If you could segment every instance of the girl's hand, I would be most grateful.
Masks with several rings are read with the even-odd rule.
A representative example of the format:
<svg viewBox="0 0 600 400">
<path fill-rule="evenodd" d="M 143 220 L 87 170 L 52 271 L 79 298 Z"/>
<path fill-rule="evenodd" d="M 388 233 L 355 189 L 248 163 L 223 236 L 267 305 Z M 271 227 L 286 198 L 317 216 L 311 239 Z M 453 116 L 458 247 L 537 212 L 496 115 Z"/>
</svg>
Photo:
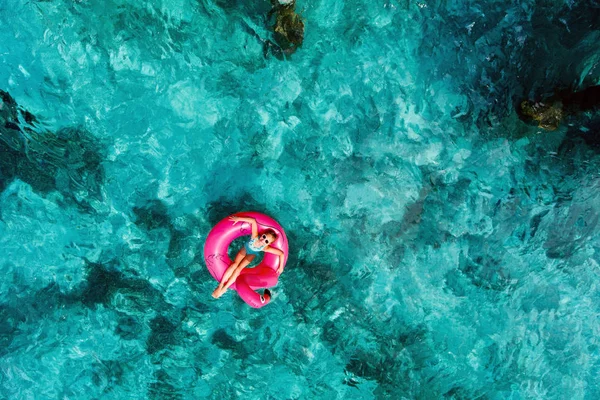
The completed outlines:
<svg viewBox="0 0 600 400">
<path fill-rule="evenodd" d="M 278 271 L 276 271 L 278 275 L 281 274 L 282 270 L 283 272 L 283 267 L 281 266 L 276 270 Z"/>
<path fill-rule="evenodd" d="M 239 217 L 234 216 L 230 216 L 229 219 L 231 221 L 233 221 L 233 225 L 234 225 L 242 219 Z"/>
</svg>

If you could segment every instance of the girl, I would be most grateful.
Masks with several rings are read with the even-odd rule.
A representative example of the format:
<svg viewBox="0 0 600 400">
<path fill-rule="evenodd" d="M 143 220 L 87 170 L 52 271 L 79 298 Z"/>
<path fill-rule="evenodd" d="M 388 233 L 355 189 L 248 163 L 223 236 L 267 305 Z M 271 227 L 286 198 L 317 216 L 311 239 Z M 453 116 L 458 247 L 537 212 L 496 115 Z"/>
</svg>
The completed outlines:
<svg viewBox="0 0 600 400">
<path fill-rule="evenodd" d="M 212 295 L 215 299 L 221 297 L 226 291 L 235 281 L 243 269 L 252 262 L 255 256 L 261 252 L 265 252 L 275 254 L 279 256 L 279 266 L 277 272 L 279 275 L 283 269 L 284 261 L 284 253 L 278 249 L 269 247 L 277 238 L 276 232 L 270 229 L 266 230 L 259 236 L 257 223 L 255 219 L 250 217 L 241 217 L 231 216 L 230 218 L 234 225 L 238 222 L 246 222 L 251 225 L 252 233 L 251 238 L 237 254 L 233 263 L 229 266 L 217 288 L 213 291 Z"/>
</svg>

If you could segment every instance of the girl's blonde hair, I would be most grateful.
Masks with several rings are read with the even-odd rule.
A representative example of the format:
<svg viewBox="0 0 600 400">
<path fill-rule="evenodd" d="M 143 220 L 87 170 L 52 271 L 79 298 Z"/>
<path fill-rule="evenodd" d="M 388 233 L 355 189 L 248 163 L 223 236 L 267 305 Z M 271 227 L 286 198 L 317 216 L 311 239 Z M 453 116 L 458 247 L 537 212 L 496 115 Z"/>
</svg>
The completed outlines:
<svg viewBox="0 0 600 400">
<path fill-rule="evenodd" d="M 274 239 L 272 240 L 274 241 L 278 238 L 278 234 L 272 229 L 268 229 L 264 231 L 263 234 L 267 235 L 271 235 Z"/>
</svg>

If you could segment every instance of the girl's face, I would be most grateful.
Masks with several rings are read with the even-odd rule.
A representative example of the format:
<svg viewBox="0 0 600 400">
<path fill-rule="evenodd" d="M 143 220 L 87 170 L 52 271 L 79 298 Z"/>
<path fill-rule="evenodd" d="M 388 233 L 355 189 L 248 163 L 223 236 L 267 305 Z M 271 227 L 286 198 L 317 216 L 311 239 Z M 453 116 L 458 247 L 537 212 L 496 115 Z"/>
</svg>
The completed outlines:
<svg viewBox="0 0 600 400">
<path fill-rule="evenodd" d="M 259 242 L 263 244 L 264 245 L 268 245 L 273 243 L 275 239 L 272 234 L 260 234 L 258 238 Z"/>
</svg>

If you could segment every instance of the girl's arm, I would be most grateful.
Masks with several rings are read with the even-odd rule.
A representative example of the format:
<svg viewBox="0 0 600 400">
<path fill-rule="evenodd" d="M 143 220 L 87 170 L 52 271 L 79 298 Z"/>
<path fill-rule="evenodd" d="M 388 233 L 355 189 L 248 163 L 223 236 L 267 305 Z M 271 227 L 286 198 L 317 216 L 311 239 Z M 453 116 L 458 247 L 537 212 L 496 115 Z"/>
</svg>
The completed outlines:
<svg viewBox="0 0 600 400">
<path fill-rule="evenodd" d="M 233 222 L 234 226 L 237 222 L 246 222 L 250 224 L 251 226 L 252 233 L 252 237 L 253 239 L 257 237 L 258 235 L 258 227 L 255 218 L 249 217 L 244 217 L 230 216 L 229 219 Z"/>
<path fill-rule="evenodd" d="M 262 251 L 269 253 L 275 254 L 279 256 L 279 266 L 277 270 L 278 275 L 282 272 L 284 264 L 284 254 L 281 250 L 274 248 L 267 247 Z"/>
</svg>

